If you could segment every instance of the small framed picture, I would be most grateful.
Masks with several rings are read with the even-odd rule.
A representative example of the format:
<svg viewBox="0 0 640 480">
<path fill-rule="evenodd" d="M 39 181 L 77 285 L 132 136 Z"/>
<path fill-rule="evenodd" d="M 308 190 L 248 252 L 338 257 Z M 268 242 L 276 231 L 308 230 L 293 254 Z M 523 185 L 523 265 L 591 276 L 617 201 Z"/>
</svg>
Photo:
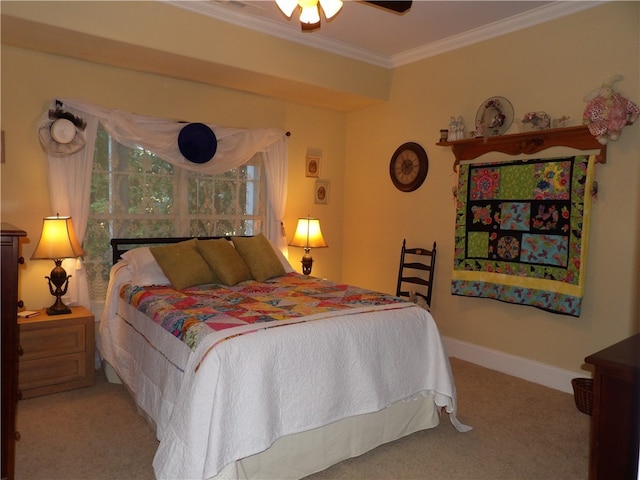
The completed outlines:
<svg viewBox="0 0 640 480">
<path fill-rule="evenodd" d="M 317 204 L 328 204 L 329 196 L 329 181 L 325 180 L 317 180 L 315 184 L 314 202 Z"/>
<path fill-rule="evenodd" d="M 305 163 L 305 177 L 319 177 L 320 169 L 321 157 L 317 156 L 307 156 Z"/>
</svg>

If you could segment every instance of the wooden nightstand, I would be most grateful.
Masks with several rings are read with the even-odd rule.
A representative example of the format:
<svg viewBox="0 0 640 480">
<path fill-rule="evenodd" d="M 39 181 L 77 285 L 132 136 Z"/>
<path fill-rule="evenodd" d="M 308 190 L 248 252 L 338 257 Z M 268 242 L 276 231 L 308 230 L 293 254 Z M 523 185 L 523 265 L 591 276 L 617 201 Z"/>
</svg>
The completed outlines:
<svg viewBox="0 0 640 480">
<path fill-rule="evenodd" d="M 71 307 L 73 313 L 48 316 L 43 309 L 38 316 L 27 318 L 19 318 L 19 365 L 18 386 L 23 399 L 93 385 L 95 373 L 94 368 L 95 343 L 94 338 L 94 315 L 84 307 Z"/>
</svg>

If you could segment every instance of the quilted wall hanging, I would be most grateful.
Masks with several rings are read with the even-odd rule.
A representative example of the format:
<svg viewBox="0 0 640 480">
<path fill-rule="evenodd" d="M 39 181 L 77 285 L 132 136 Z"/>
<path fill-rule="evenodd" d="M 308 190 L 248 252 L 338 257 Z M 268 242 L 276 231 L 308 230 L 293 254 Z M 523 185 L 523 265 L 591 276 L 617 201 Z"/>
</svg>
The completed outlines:
<svg viewBox="0 0 640 480">
<path fill-rule="evenodd" d="M 591 187 L 593 183 L 596 157 L 592 155 L 557 158 L 460 165 L 458 184 L 454 266 L 451 289 L 453 295 L 489 298 L 516 304 L 532 306 L 556 313 L 579 316 L 583 297 L 591 201 Z"/>
</svg>

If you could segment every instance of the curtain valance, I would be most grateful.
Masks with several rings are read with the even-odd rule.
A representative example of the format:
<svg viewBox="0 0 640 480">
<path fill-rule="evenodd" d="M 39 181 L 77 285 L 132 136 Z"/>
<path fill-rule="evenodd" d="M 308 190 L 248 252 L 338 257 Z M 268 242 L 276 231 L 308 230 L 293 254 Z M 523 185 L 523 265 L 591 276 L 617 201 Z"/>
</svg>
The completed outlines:
<svg viewBox="0 0 640 480">
<path fill-rule="evenodd" d="M 188 122 L 180 120 L 150 117 L 117 110 L 112 110 L 77 99 L 59 99 L 56 101 L 62 103 L 62 109 L 80 117 L 85 120 L 88 126 L 95 122 L 101 123 L 103 127 L 117 142 L 130 147 L 140 146 L 153 152 L 168 162 L 181 168 L 208 174 L 221 173 L 241 166 L 258 152 L 267 151 L 275 144 L 286 139 L 286 133 L 280 129 L 266 128 L 249 129 L 207 124 L 215 133 L 218 143 L 216 154 L 210 162 L 199 164 L 192 163 L 185 159 L 180 152 L 177 140 L 179 132 Z M 45 112 L 43 121 L 49 113 Z"/>
<path fill-rule="evenodd" d="M 286 252 L 286 239 L 284 235 L 283 220 L 287 191 L 287 135 L 283 130 L 271 128 L 248 129 L 207 124 L 215 133 L 217 140 L 217 150 L 212 160 L 205 163 L 193 163 L 183 157 L 178 146 L 178 135 L 187 122 L 180 120 L 150 117 L 122 111 L 109 109 L 78 99 L 59 98 L 51 101 L 50 109 L 42 113 L 38 129 L 50 122 L 49 111 L 54 111 L 58 108 L 84 120 L 85 147 L 65 156 L 48 152 L 50 197 L 53 211 L 62 215 L 71 215 L 79 239 L 85 238 L 90 206 L 91 182 L 96 135 L 100 124 L 118 143 L 131 147 L 143 147 L 175 166 L 204 174 L 217 174 L 236 168 L 244 164 L 256 154 L 262 151 L 267 178 L 269 218 L 264 233 L 277 247 Z M 69 288 L 66 302 L 90 307 L 87 279 L 80 260 L 72 261 L 67 260 L 64 267 L 76 280 Z"/>
</svg>

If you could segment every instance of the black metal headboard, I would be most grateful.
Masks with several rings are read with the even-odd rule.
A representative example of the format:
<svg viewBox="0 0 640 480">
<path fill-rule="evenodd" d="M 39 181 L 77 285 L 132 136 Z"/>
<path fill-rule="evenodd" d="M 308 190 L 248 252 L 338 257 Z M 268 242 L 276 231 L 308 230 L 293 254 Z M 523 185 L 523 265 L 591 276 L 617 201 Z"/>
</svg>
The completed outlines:
<svg viewBox="0 0 640 480">
<path fill-rule="evenodd" d="M 110 242 L 112 250 L 112 264 L 115 265 L 120 258 L 122 254 L 131 249 L 143 246 L 150 246 L 174 243 L 189 240 L 196 237 L 170 237 L 172 238 L 112 238 Z M 199 240 L 205 240 L 225 238 L 230 239 L 230 237 L 218 236 L 212 237 L 197 237 Z"/>
</svg>

